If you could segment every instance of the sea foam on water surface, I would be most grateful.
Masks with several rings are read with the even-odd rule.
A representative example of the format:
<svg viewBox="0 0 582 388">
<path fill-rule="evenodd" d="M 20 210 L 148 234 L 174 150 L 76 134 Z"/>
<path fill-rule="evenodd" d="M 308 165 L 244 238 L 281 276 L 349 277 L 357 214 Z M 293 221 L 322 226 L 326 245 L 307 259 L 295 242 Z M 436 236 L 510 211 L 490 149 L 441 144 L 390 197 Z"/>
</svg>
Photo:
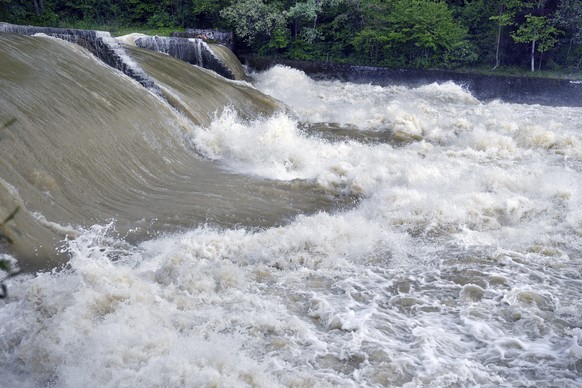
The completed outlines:
<svg viewBox="0 0 582 388">
<path fill-rule="evenodd" d="M 29 384 L 65 387 L 95 384 L 102 386 L 393 386 L 576 386 L 582 384 L 582 263 L 581 134 L 582 109 L 477 102 L 465 89 L 451 83 L 416 88 L 371 86 L 312 80 L 296 70 L 278 67 L 256 76 L 256 87 L 284 101 L 292 112 L 247 121 L 229 108 L 206 127 L 193 126 L 188 138 L 200 153 L 232 170 L 270 180 L 314 182 L 331 196 L 354 196 L 352 208 L 295 217 L 281 226 L 266 228 L 221 228 L 204 225 L 179 234 L 169 234 L 132 246 L 105 226 L 79 230 L 79 238 L 67 243 L 72 258 L 64 269 L 9 280 L 12 297 L 0 306 L 0 361 Z M 400 131 L 410 135 L 407 142 L 370 141 L 322 135 L 303 123 L 339 123 L 359 131 Z"/>
</svg>

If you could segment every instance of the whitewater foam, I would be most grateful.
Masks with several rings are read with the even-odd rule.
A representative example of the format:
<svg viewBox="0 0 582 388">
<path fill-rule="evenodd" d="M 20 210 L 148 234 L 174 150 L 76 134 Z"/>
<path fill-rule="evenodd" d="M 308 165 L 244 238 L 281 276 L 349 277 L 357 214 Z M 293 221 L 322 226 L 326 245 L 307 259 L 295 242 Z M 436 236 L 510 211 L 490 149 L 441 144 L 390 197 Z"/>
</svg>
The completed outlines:
<svg viewBox="0 0 582 388">
<path fill-rule="evenodd" d="M 312 80 L 296 70 L 277 68 L 255 76 L 256 86 L 282 100 L 292 110 L 261 118 L 243 118 L 233 108 L 218 113 L 210 125 L 193 125 L 187 139 L 200 153 L 240 174 L 251 174 L 267 181 L 307 181 L 332 196 L 355 197 L 350 207 L 295 217 L 277 227 L 253 228 L 242 223 L 234 228 L 202 225 L 133 245 L 118 236 L 111 225 L 83 229 L 76 240 L 66 242 L 71 258 L 64 269 L 9 280 L 12 299 L 0 303 L 0 362 L 11 367 L 9 376 L 23 376 L 28 385 L 71 387 L 88 384 L 103 386 L 346 386 L 579 386 L 582 382 L 582 255 L 581 136 L 582 109 L 479 102 L 462 88 L 451 83 L 414 88 L 361 85 Z M 410 135 L 409 141 L 397 144 L 380 140 L 363 142 L 349 136 L 334 138 L 333 125 L 324 138 L 312 125 L 321 121 L 353 125 L 356 131 L 400 131 Z M 365 109 L 374 117 L 362 119 Z"/>
</svg>

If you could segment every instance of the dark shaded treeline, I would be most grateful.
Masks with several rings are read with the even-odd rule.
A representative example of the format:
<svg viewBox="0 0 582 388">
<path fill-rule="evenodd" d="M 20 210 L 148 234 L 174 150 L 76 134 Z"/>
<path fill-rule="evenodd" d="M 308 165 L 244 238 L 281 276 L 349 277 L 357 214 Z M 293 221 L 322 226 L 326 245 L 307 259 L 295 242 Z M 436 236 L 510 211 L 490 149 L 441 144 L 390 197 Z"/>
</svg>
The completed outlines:
<svg viewBox="0 0 582 388">
<path fill-rule="evenodd" d="M 120 26 L 156 29 L 204 28 L 231 29 L 235 31 L 239 50 L 264 55 L 274 55 L 290 59 L 344 62 L 383 66 L 424 68 L 431 67 L 452 68 L 466 66 L 506 67 L 511 66 L 533 70 L 577 71 L 582 67 L 582 0 L 367 0 L 196 0 L 32 0 L 26 1 L 0 0 L 0 20 L 18 24 L 116 29 Z"/>
</svg>

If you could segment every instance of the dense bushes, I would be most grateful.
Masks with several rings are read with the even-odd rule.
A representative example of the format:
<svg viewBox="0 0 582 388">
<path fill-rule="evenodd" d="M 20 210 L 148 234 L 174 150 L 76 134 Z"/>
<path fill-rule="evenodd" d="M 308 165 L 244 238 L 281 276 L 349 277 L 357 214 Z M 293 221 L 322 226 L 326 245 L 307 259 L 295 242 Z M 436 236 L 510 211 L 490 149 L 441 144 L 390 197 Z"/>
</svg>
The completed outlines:
<svg viewBox="0 0 582 388">
<path fill-rule="evenodd" d="M 240 49 L 262 54 L 285 56 L 294 59 L 314 59 L 405 67 L 509 66 L 536 69 L 572 70 L 582 66 L 582 0 L 302 0 L 119 0 L 33 0 L 25 3 L 12 0 L 0 0 L 0 20 L 14 23 L 58 26 L 97 27 L 114 29 L 119 26 L 158 29 L 191 27 L 232 29 L 237 35 Z"/>
</svg>

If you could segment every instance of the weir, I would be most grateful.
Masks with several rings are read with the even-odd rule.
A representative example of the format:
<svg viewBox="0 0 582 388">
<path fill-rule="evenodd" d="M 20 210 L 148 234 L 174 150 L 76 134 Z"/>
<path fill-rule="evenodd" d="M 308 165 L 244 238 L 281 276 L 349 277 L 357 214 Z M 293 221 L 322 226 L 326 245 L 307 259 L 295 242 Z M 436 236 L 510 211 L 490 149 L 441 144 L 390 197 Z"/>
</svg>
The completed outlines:
<svg viewBox="0 0 582 388">
<path fill-rule="evenodd" d="M 257 118 L 283 109 L 282 104 L 245 84 L 230 82 L 212 72 L 154 51 L 129 46 L 122 49 L 149 78 L 164 97 L 147 92 L 137 83 L 90 55 L 80 46 L 63 43 L 45 36 L 32 36 L 34 28 L 26 34 L 0 33 L 0 176 L 0 220 L 5 219 L 16 207 L 20 209 L 6 230 L 14 243 L 0 248 L 0 253 L 13 252 L 23 271 L 51 268 L 67 259 L 67 253 L 59 249 L 65 238 L 75 238 L 79 229 L 115 221 L 115 229 L 129 242 L 150 238 L 160 231 L 176 231 L 202 224 L 231 227 L 241 222 L 254 227 L 278 225 L 290 217 L 333 206 L 335 202 L 306 184 L 289 185 L 254 179 L 225 171 L 223 167 L 201 156 L 191 142 L 192 132 L 208 124 L 228 106 L 244 118 Z"/>
<path fill-rule="evenodd" d="M 208 29 L 186 29 L 186 32 L 174 32 L 169 35 L 173 37 L 192 38 L 198 38 L 203 36 L 211 40 L 227 47 L 231 50 L 234 50 L 234 34 L 230 32 L 221 31 Z"/>
<path fill-rule="evenodd" d="M 190 114 L 186 117 L 119 71 L 107 66 L 80 46 L 49 37 L 0 33 L 0 222 L 12 241 L 0 257 L 29 273 L 5 280 L 8 296 L 0 300 L 0 379 L 3 387 L 222 386 L 286 387 L 291 386 L 476 386 L 582 387 L 582 108 L 482 102 L 461 85 L 450 82 L 412 87 L 314 80 L 301 71 L 283 65 L 253 75 L 253 83 L 228 81 L 215 73 L 157 52 L 133 46 L 122 47 L 164 93 Z M 391 134 L 408 141 L 394 145 Z"/>
<path fill-rule="evenodd" d="M 105 63 L 112 67 L 117 69 L 137 81 L 145 87 L 159 95 L 161 94 L 154 83 L 142 69 L 137 66 L 125 52 L 123 48 L 108 32 L 100 31 L 73 29 L 45 27 L 26 26 L 4 23 L 0 23 L 0 31 L 9 33 L 32 36 L 36 34 L 43 34 L 77 44 L 85 48 Z"/>
<path fill-rule="evenodd" d="M 155 83 L 135 62 L 126 51 L 122 44 L 108 32 L 104 31 L 16 25 L 5 23 L 0 23 L 0 32 L 32 36 L 36 34 L 43 34 L 77 44 L 85 48 L 106 64 L 121 71 L 158 95 L 163 95 Z M 230 56 L 222 53 L 229 48 L 214 44 L 214 50 L 201 39 L 174 37 L 165 37 L 141 35 L 136 35 L 124 40 L 131 45 L 167 54 L 188 63 L 211 70 L 228 79 L 244 79 L 245 75 L 238 60 L 236 65 L 232 64 Z"/>
<path fill-rule="evenodd" d="M 207 69 L 212 70 L 226 78 L 233 79 L 237 78 L 235 74 L 213 51 L 202 39 L 174 37 L 167 37 L 139 35 L 133 38 L 133 42 L 137 47 L 144 48 L 167 54 L 181 60 Z"/>
</svg>

